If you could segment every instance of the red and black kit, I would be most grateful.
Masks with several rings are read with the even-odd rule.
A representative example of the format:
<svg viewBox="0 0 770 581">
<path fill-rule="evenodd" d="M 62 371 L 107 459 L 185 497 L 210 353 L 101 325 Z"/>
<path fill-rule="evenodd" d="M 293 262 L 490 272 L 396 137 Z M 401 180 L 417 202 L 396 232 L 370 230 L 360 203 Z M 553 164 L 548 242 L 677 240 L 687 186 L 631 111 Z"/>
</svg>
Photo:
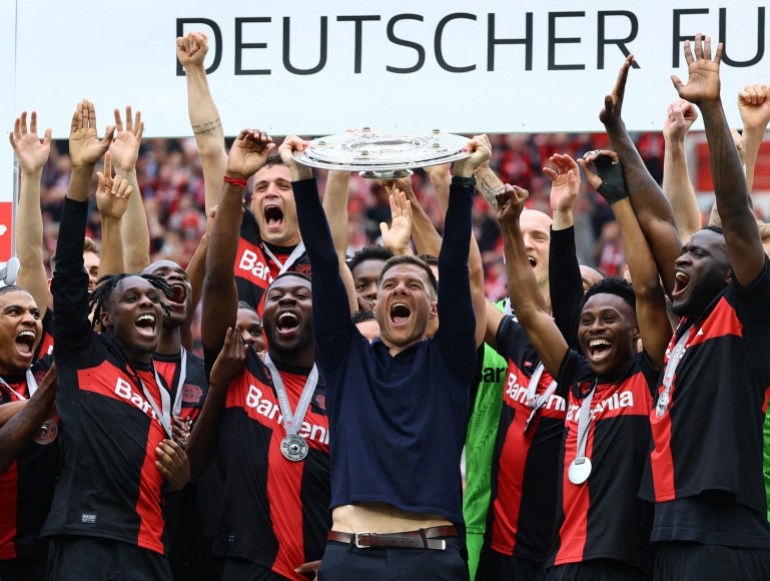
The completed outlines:
<svg viewBox="0 0 770 581">
<path fill-rule="evenodd" d="M 18 557 L 31 557 L 44 562 L 47 556 L 47 543 L 38 538 L 49 511 L 54 491 L 59 449 L 55 430 L 49 430 L 45 437 L 39 437 L 27 444 L 15 462 L 4 472 L 0 473 L 0 562 Z M 28 399 L 31 395 L 25 375 L 5 375 L 1 378 L 11 389 L 0 383 L 0 406 L 13 402 Z M 32 373 L 39 385 L 53 360 L 50 356 L 37 361 L 32 368 Z"/>
<path fill-rule="evenodd" d="M 238 298 L 254 307 L 262 317 L 265 290 L 270 284 L 281 272 L 281 266 L 272 259 L 266 249 L 284 264 L 289 260 L 294 247 L 285 248 L 269 245 L 261 239 L 258 225 L 252 212 L 246 209 L 241 225 L 239 244 L 234 267 L 237 288 Z M 310 277 L 310 265 L 306 253 L 302 252 L 287 268 L 287 271 L 297 272 Z"/>
<path fill-rule="evenodd" d="M 47 308 L 42 320 L 42 334 L 34 355 L 34 360 L 36 361 L 48 355 L 53 355 L 53 333 L 54 319 L 52 309 Z"/>
<path fill-rule="evenodd" d="M 521 325 L 511 316 L 504 316 L 497 331 L 497 351 L 508 359 L 508 370 L 503 395 L 503 403 L 492 465 L 492 490 L 485 545 L 498 553 L 539 562 L 545 561 L 552 538 L 555 515 L 557 482 L 560 474 L 558 460 L 566 414 L 566 401 L 554 392 L 545 400 L 535 415 L 527 400 L 527 392 L 531 377 L 540 363 L 538 356 Z M 542 397 L 555 380 L 544 370 L 537 384 L 536 395 Z"/>
<path fill-rule="evenodd" d="M 648 568 L 653 506 L 637 497 L 638 490 L 650 441 L 649 415 L 658 374 L 645 353 L 638 354 L 624 373 L 614 377 L 597 377 L 583 356 L 570 349 L 560 368 L 559 387 L 569 391 L 566 424 L 560 462 L 561 474 L 558 488 L 557 531 L 548 565 L 561 565 L 603 559 L 618 561 L 642 569 Z M 585 454 L 592 462 L 590 477 L 581 484 L 574 484 L 568 477 L 569 466 L 575 460 L 578 448 L 579 415 L 584 400 L 596 386 L 590 405 L 591 421 L 588 425 Z"/>
<path fill-rule="evenodd" d="M 724 510 L 728 500 L 735 514 L 743 510 L 746 527 L 752 523 L 766 525 L 767 506 L 763 478 L 763 426 L 770 387 L 770 302 L 770 263 L 766 263 L 764 273 L 751 285 L 743 290 L 734 279 L 713 302 L 701 318 L 693 322 L 682 320 L 665 356 L 667 362 L 677 343 L 687 333 L 683 355 L 675 369 L 667 406 L 656 407 L 650 414 L 653 441 L 640 493 L 643 498 L 656 503 L 656 522 L 652 540 L 682 540 L 741 547 L 770 548 L 770 532 L 758 529 L 755 540 L 746 540 L 744 525 L 725 536 L 724 521 L 717 530 L 708 524 L 710 514 Z M 658 394 L 664 393 L 663 378 L 658 385 Z"/>
<path fill-rule="evenodd" d="M 110 337 L 93 332 L 88 317 L 88 276 L 83 267 L 82 248 L 88 204 L 66 198 L 57 247 L 57 268 L 51 287 L 54 300 L 56 348 L 54 354 L 58 379 L 56 401 L 63 460 L 63 469 L 57 484 L 52 508 L 44 529 L 46 536 L 72 535 L 97 537 L 128 543 L 160 554 L 164 553 L 164 521 L 161 488 L 164 479 L 156 466 L 155 448 L 166 437 L 166 433 L 142 389 L 142 381 L 157 405 L 161 406 L 161 392 L 151 368 L 135 367 L 136 374 L 129 368 L 119 344 Z"/>
<path fill-rule="evenodd" d="M 169 494 L 166 503 L 166 524 L 168 556 L 174 578 L 190 580 L 205 579 L 209 569 L 210 544 L 216 525 L 214 514 L 218 514 L 221 481 L 216 477 L 216 466 L 212 465 L 196 482 L 191 482 L 181 490 Z M 170 388 L 172 407 L 175 425 L 180 425 L 187 434 L 191 433 L 200 414 L 208 391 L 208 381 L 202 358 L 188 352 L 185 355 L 186 362 L 184 378 L 181 374 L 182 352 L 173 355 L 157 353 L 153 355 L 155 369 Z M 176 412 L 177 401 L 180 409 Z"/>
<path fill-rule="evenodd" d="M 224 479 L 219 533 L 213 550 L 220 556 L 244 559 L 265 567 L 287 578 L 301 581 L 305 578 L 294 571 L 301 563 L 321 559 L 330 525 L 330 489 L 329 434 L 323 385 L 319 380 L 299 433 L 309 444 L 309 454 L 304 460 L 293 463 L 281 454 L 281 442 L 285 435 L 279 404 L 268 369 L 253 349 L 249 348 L 246 367 L 230 384 L 219 429 L 217 457 Z M 287 393 L 291 409 L 295 410 L 310 369 L 289 368 L 276 362 Z"/>
</svg>

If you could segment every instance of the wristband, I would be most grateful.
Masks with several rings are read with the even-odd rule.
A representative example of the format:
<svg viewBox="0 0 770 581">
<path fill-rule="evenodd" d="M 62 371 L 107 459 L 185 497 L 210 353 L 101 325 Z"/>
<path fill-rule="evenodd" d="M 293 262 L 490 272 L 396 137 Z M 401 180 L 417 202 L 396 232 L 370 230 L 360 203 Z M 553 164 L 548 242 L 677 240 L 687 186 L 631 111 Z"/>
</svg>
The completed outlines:
<svg viewBox="0 0 770 581">
<path fill-rule="evenodd" d="M 475 175 L 468 177 L 458 176 L 456 175 L 452 177 L 451 185 L 462 187 L 467 187 L 474 188 L 476 185 L 476 179 Z"/>
<path fill-rule="evenodd" d="M 598 189 L 599 194 L 611 205 L 619 201 L 628 197 L 624 180 L 622 166 L 621 164 L 613 164 L 611 158 L 605 155 L 601 155 L 594 161 L 597 175 L 602 179 L 602 183 Z"/>
<path fill-rule="evenodd" d="M 228 183 L 244 189 L 247 187 L 247 180 L 244 180 L 235 178 L 231 178 L 227 176 L 224 176 L 223 181 L 226 183 Z"/>
</svg>

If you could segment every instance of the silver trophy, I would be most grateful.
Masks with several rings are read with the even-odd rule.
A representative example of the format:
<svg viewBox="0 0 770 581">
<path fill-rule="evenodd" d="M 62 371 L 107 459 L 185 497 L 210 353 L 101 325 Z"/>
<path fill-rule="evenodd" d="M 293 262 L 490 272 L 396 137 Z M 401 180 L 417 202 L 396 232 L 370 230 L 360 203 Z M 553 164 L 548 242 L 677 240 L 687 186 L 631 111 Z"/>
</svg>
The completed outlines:
<svg viewBox="0 0 770 581">
<path fill-rule="evenodd" d="M 313 139 L 306 151 L 294 152 L 295 159 L 302 164 L 317 168 L 335 170 L 358 171 L 362 177 L 374 179 L 393 179 L 412 175 L 411 168 L 442 164 L 462 159 L 471 155 L 463 149 L 470 139 L 458 135 L 447 133 L 437 129 L 426 133 L 408 134 L 383 132 L 366 127 L 349 132 Z"/>
</svg>

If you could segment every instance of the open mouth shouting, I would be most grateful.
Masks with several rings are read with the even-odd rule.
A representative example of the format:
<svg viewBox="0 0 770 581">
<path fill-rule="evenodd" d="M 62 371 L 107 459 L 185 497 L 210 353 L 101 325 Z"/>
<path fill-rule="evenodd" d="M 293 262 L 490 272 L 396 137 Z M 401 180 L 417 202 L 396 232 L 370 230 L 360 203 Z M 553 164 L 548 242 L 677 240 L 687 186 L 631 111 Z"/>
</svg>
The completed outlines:
<svg viewBox="0 0 770 581">
<path fill-rule="evenodd" d="M 36 333 L 32 330 L 27 329 L 20 332 L 15 338 L 15 345 L 17 353 L 23 358 L 31 360 L 33 356 L 35 343 L 37 337 Z"/>
<path fill-rule="evenodd" d="M 398 326 L 406 324 L 411 316 L 411 309 L 404 303 L 399 302 L 391 304 L 389 314 L 392 325 Z"/>
<path fill-rule="evenodd" d="M 151 313 L 145 313 L 136 318 L 135 325 L 140 335 L 147 337 L 155 337 L 156 324 L 157 320 L 155 314 Z"/>
<path fill-rule="evenodd" d="M 276 329 L 279 336 L 288 336 L 296 334 L 298 332 L 300 324 L 300 318 L 294 311 L 284 311 L 279 313 L 276 319 Z"/>
<path fill-rule="evenodd" d="M 606 359 L 612 351 L 613 346 L 612 342 L 605 338 L 593 338 L 588 341 L 588 346 L 587 353 L 588 357 L 592 363 L 598 363 Z"/>
<path fill-rule="evenodd" d="M 690 280 L 690 276 L 680 269 L 675 270 L 675 285 L 672 291 L 672 299 L 675 299 L 686 291 L 689 286 Z"/>
<path fill-rule="evenodd" d="M 284 211 L 279 205 L 269 204 L 264 207 L 263 213 L 265 225 L 268 230 L 272 231 L 276 231 L 281 229 L 284 223 Z"/>
<path fill-rule="evenodd" d="M 532 257 L 531 255 L 527 257 L 531 267 L 534 269 L 537 265 L 537 260 L 533 255 Z"/>
</svg>

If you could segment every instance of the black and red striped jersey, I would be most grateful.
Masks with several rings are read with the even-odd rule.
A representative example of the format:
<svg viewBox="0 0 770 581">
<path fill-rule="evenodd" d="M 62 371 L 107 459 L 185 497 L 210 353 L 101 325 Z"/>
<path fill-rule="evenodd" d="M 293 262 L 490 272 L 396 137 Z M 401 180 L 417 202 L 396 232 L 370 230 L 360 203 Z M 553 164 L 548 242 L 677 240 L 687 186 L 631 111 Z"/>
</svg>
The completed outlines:
<svg viewBox="0 0 770 581">
<path fill-rule="evenodd" d="M 53 331 L 54 319 L 52 309 L 48 308 L 42 320 L 42 334 L 39 342 L 36 348 L 34 359 L 36 361 L 48 355 L 52 355 L 53 351 Z"/>
<path fill-rule="evenodd" d="M 204 538 L 207 532 L 215 528 L 212 515 L 218 513 L 221 482 L 215 475 L 216 468 L 213 464 L 197 481 L 188 483 L 185 487 L 168 495 L 165 508 L 168 557 L 175 579 L 205 579 L 208 572 L 209 544 Z M 208 380 L 202 359 L 186 351 L 185 374 L 181 374 L 182 352 L 174 354 L 154 353 L 153 360 L 155 368 L 170 388 L 172 407 L 175 425 L 182 427 L 189 437 L 202 410 L 208 391 Z"/>
<path fill-rule="evenodd" d="M 241 225 L 239 244 L 234 267 L 238 297 L 255 308 L 262 317 L 264 293 L 269 285 L 281 272 L 281 267 L 265 252 L 266 244 L 261 238 L 258 225 L 252 212 L 247 210 L 244 214 Z M 307 255 L 303 252 L 286 270 L 310 276 L 310 265 Z M 295 247 L 281 248 L 271 246 L 271 252 L 284 264 Z"/>
<path fill-rule="evenodd" d="M 124 542 L 159 553 L 164 553 L 163 478 L 156 464 L 156 447 L 167 436 L 160 419 L 145 395 L 141 382 L 160 408 L 163 385 L 157 385 L 152 368 L 135 365 L 136 374 L 127 367 L 125 355 L 115 338 L 93 332 L 88 317 L 88 276 L 83 266 L 82 247 L 85 231 L 88 203 L 65 198 L 56 255 L 56 270 L 51 287 L 54 300 L 54 358 L 57 368 L 57 386 L 56 401 L 63 466 L 56 488 L 52 508 L 43 530 L 46 536 L 70 535 L 99 537 Z"/>
<path fill-rule="evenodd" d="M 486 544 L 493 550 L 503 554 L 542 562 L 547 558 L 554 528 L 557 483 L 560 472 L 558 462 L 566 414 L 566 403 L 563 397 L 554 392 L 542 402 L 542 406 L 526 426 L 533 410 L 527 402 L 527 390 L 531 379 L 540 361 L 523 328 L 510 316 L 504 316 L 497 331 L 497 351 L 508 359 L 508 370 L 503 395 L 503 403 L 492 465 L 491 509 L 488 513 Z M 542 398 L 554 380 L 546 370 L 539 379 L 535 395 Z"/>
<path fill-rule="evenodd" d="M 55 485 L 59 451 L 55 428 L 44 435 L 40 435 L 26 445 L 15 462 L 4 472 L 0 473 L 0 560 L 31 556 L 42 558 L 47 557 L 47 543 L 40 541 L 39 536 L 51 505 Z M 2 379 L 11 389 L 0 384 L 0 406 L 32 396 L 25 375 L 3 375 Z M 49 356 L 35 362 L 31 370 L 39 385 L 50 366 L 53 359 Z"/>
<path fill-rule="evenodd" d="M 641 568 L 648 566 L 653 509 L 652 505 L 638 498 L 637 494 L 650 441 L 649 414 L 658 374 L 645 353 L 636 355 L 627 371 L 616 377 L 597 377 L 583 356 L 570 349 L 560 368 L 559 385 L 569 390 L 567 414 L 560 460 L 561 473 L 558 488 L 556 531 L 548 565 L 559 565 L 601 559 L 613 559 Z M 569 480 L 568 470 L 577 453 L 579 416 L 582 402 L 596 385 L 590 405 L 591 420 L 586 439 L 586 456 L 591 460 L 592 470 L 587 481 L 576 485 Z"/>
<path fill-rule="evenodd" d="M 656 503 L 696 496 L 706 491 L 725 491 L 740 504 L 765 516 L 767 508 L 763 476 L 763 424 L 770 386 L 770 266 L 766 263 L 764 273 L 749 287 L 743 290 L 734 279 L 713 302 L 700 319 L 693 322 L 683 320 L 669 346 L 666 361 L 676 343 L 689 328 L 684 354 L 675 370 L 668 406 L 660 415 L 654 408 L 650 415 L 653 441 L 640 493 L 643 498 Z M 663 392 L 662 378 L 658 386 L 658 393 Z"/>
<path fill-rule="evenodd" d="M 329 430 L 322 381 L 317 385 L 299 433 L 309 443 L 309 454 L 303 461 L 295 462 L 286 459 L 281 452 L 281 442 L 285 435 L 279 403 L 268 370 L 254 350 L 250 348 L 245 369 L 229 386 L 218 438 L 218 458 L 224 479 L 221 517 L 215 552 L 219 555 L 246 559 L 264 566 L 287 578 L 301 581 L 305 578 L 294 571 L 301 563 L 321 559 L 331 521 L 329 508 L 330 498 Z M 276 362 L 288 396 L 290 407 L 294 411 L 310 370 L 289 368 Z"/>
</svg>

